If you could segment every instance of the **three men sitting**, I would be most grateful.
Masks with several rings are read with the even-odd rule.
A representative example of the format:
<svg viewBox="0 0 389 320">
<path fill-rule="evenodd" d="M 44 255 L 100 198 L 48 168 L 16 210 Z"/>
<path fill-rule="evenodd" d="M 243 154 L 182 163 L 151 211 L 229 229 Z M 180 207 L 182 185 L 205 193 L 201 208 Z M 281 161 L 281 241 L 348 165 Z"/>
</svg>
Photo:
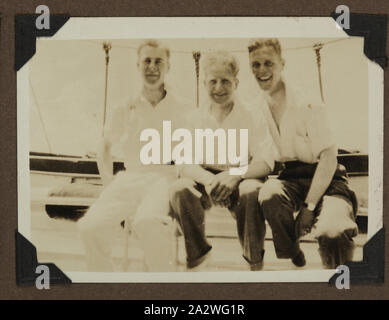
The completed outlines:
<svg viewBox="0 0 389 320">
<path fill-rule="evenodd" d="M 301 267 L 305 265 L 305 257 L 299 246 L 300 237 L 314 230 L 318 241 L 324 267 L 331 268 L 352 259 L 353 245 L 352 239 L 357 233 L 355 217 L 357 207 L 355 195 L 348 187 L 344 170 L 337 165 L 335 144 L 326 121 L 324 106 L 303 102 L 297 102 L 282 74 L 284 64 L 278 39 L 257 39 L 249 44 L 250 66 L 264 98 L 254 99 L 253 106 L 247 107 L 240 102 L 235 93 L 239 83 L 238 77 L 239 65 L 233 54 L 223 51 L 211 53 L 203 58 L 204 85 L 210 101 L 196 110 L 179 101 L 165 85 L 164 78 L 170 67 L 170 50 L 156 41 L 147 41 L 139 47 L 137 64 L 142 76 L 143 87 L 139 97 L 116 109 L 103 141 L 99 159 L 99 169 L 106 189 L 78 224 L 85 246 L 88 271 L 113 271 L 109 231 L 129 216 L 134 221 L 132 226 L 145 252 L 146 265 L 149 271 L 174 271 L 172 247 L 169 238 L 169 220 L 171 216 L 178 221 L 184 236 L 188 270 L 197 270 L 206 264 L 212 248 L 205 235 L 205 211 L 212 206 L 226 207 L 236 221 L 237 232 L 244 258 L 251 270 L 262 270 L 264 261 L 265 218 L 272 229 L 277 258 L 290 258 L 295 265 Z M 171 173 L 176 169 L 169 165 L 145 165 L 140 162 L 141 134 L 145 128 L 154 128 L 161 131 L 163 120 L 170 120 L 174 128 L 210 129 L 219 142 L 211 151 L 213 160 L 206 155 L 205 160 L 194 153 L 193 164 L 177 164 L 178 179 Z M 236 139 L 235 150 L 242 150 L 238 161 L 217 162 L 221 154 L 227 154 L 225 138 L 230 130 L 247 132 L 246 146 L 240 146 L 242 139 Z M 126 170 L 113 177 L 111 149 L 114 143 L 120 143 L 124 153 Z M 284 163 L 285 167 L 278 179 L 266 179 L 273 170 L 276 159 Z"/>
</svg>

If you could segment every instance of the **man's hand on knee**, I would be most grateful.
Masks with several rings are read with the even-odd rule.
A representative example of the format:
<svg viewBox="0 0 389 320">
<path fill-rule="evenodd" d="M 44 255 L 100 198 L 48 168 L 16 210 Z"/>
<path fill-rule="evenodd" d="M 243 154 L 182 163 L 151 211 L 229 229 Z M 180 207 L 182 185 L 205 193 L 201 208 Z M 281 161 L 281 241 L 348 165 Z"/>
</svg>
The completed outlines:
<svg viewBox="0 0 389 320">
<path fill-rule="evenodd" d="M 298 239 L 310 233 L 313 226 L 315 222 L 315 216 L 314 211 L 312 211 L 305 207 L 303 207 L 298 214 L 296 219 L 295 226 L 295 230 L 296 238 Z"/>
<path fill-rule="evenodd" d="M 214 176 L 216 177 L 215 178 L 213 185 L 214 185 L 211 194 L 212 199 L 216 202 L 218 203 L 222 203 L 226 201 L 228 201 L 227 200 L 234 190 L 238 188 L 239 184 L 242 180 L 241 176 L 230 175 L 228 171 L 224 171 Z"/>
</svg>

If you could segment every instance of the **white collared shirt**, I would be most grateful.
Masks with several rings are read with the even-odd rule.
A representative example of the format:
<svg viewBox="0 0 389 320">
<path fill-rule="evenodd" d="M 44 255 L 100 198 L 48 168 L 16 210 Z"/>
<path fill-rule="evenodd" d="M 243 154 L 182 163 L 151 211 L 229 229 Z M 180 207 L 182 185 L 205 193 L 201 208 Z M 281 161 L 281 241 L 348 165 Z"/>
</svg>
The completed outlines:
<svg viewBox="0 0 389 320">
<path fill-rule="evenodd" d="M 278 160 L 283 162 L 297 160 L 307 163 L 314 163 L 318 162 L 321 152 L 326 149 L 335 145 L 335 143 L 328 121 L 326 106 L 321 103 L 312 104 L 307 101 L 300 95 L 298 100 L 296 92 L 291 89 L 287 82 L 284 82 L 286 93 L 286 109 L 282 117 L 278 128 L 270 109 L 264 94 L 256 97 L 250 104 L 250 109 L 255 115 L 260 109 L 261 113 L 260 116 L 264 116 L 268 123 L 270 132 L 277 147 L 278 151 Z"/>
<path fill-rule="evenodd" d="M 235 101 L 232 109 L 225 119 L 219 124 L 210 112 L 210 105 L 201 108 L 190 115 L 191 121 L 193 128 L 202 129 L 210 129 L 214 131 L 219 128 L 224 129 L 227 137 L 228 137 L 228 129 L 236 129 L 236 154 L 239 155 L 240 149 L 240 134 L 239 129 L 248 129 L 248 162 L 265 161 L 272 171 L 274 167 L 274 162 L 276 157 L 275 152 L 276 152 L 272 138 L 269 132 L 268 127 L 264 118 L 254 118 L 248 109 L 238 101 Z M 228 162 L 228 156 L 226 156 L 227 160 L 226 165 L 218 164 L 218 147 L 215 142 L 214 153 L 214 163 L 205 163 L 201 165 L 205 168 L 225 171 L 231 167 L 242 166 L 246 165 L 241 163 L 237 165 Z M 205 154 L 203 159 L 206 159 Z"/>
<path fill-rule="evenodd" d="M 151 128 L 155 129 L 160 133 L 161 151 L 161 164 L 162 162 L 162 152 L 163 120 L 171 120 L 171 130 L 173 131 L 177 128 L 185 127 L 185 116 L 192 110 L 189 104 L 185 101 L 179 100 L 176 96 L 172 94 L 171 90 L 167 90 L 166 96 L 156 105 L 154 106 L 140 93 L 136 99 L 130 99 L 123 104 L 117 107 L 113 112 L 111 118 L 105 131 L 105 137 L 109 139 L 113 145 L 119 143 L 119 151 L 124 161 L 126 169 L 133 168 L 139 171 L 140 167 L 150 167 L 142 164 L 140 160 L 140 151 L 146 143 L 139 140 L 142 130 Z"/>
</svg>

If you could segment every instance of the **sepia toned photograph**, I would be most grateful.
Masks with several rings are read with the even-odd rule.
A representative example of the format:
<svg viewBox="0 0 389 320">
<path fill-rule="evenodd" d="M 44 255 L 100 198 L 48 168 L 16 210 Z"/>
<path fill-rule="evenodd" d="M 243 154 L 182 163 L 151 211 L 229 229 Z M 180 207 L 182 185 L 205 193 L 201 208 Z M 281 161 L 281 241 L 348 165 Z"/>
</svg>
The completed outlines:
<svg viewBox="0 0 389 320">
<path fill-rule="evenodd" d="M 39 261 L 52 262 L 75 282 L 327 282 L 339 265 L 363 259 L 363 246 L 382 226 L 382 170 L 383 112 L 382 69 L 364 55 L 364 38 L 349 36 L 337 26 L 333 19 L 251 18 L 128 18 L 118 19 L 72 18 L 52 38 L 37 38 L 35 55 L 18 73 L 18 229 L 36 248 Z"/>
</svg>

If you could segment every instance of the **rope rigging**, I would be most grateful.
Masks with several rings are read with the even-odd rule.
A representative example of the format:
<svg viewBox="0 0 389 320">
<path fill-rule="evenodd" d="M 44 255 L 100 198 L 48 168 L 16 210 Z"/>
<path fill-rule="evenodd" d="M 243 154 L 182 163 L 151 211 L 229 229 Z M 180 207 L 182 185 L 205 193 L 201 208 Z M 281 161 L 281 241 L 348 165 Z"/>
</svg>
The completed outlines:
<svg viewBox="0 0 389 320">
<path fill-rule="evenodd" d="M 308 49 L 314 49 L 316 56 L 316 61 L 318 72 L 318 76 L 319 84 L 321 99 L 323 103 L 325 102 L 324 97 L 322 80 L 321 69 L 321 55 L 320 50 L 326 45 L 332 44 L 341 41 L 348 40 L 352 38 L 341 38 L 337 39 L 319 43 L 312 45 L 284 48 L 283 51 L 295 50 Z M 177 50 L 170 50 L 174 53 L 185 54 L 191 54 L 195 62 L 196 88 L 196 106 L 199 107 L 199 75 L 200 77 L 199 63 L 201 55 L 201 51 L 191 51 Z M 104 114 L 104 125 L 105 123 L 106 114 L 107 84 L 108 80 L 107 75 L 108 62 L 106 62 L 106 82 L 105 91 Z M 109 55 L 107 59 L 107 56 L 112 46 L 110 43 L 103 42 L 103 47 L 106 53 L 106 58 L 109 62 Z M 132 46 L 118 45 L 113 45 L 114 48 L 122 49 L 137 50 L 137 48 Z M 246 53 L 246 50 L 232 50 L 231 53 Z M 97 41 L 87 40 L 88 43 L 101 45 L 101 43 Z M 109 46 L 108 52 L 107 50 L 107 46 Z"/>
<path fill-rule="evenodd" d="M 196 103 L 197 109 L 199 106 L 199 70 L 199 62 L 201 55 L 200 51 L 193 51 L 193 57 L 195 61 L 196 82 Z"/>
<path fill-rule="evenodd" d="M 37 109 L 39 118 L 43 129 L 43 131 L 48 148 L 50 153 L 53 153 L 53 151 L 50 143 L 45 125 L 40 108 L 40 107 L 37 100 L 34 88 L 31 81 L 31 78 L 29 78 L 29 82 L 31 91 L 33 97 L 34 103 Z"/>
<path fill-rule="evenodd" d="M 316 59 L 318 71 L 319 83 L 321 98 L 323 103 L 324 103 L 324 99 L 322 83 L 321 70 L 321 58 L 320 51 L 323 47 L 324 46 L 322 43 L 318 43 L 314 45 L 313 48 L 315 51 L 316 55 Z"/>
<path fill-rule="evenodd" d="M 103 124 L 103 134 L 104 136 L 104 131 L 106 120 L 106 116 L 107 98 L 108 78 L 108 71 L 110 56 L 109 57 L 109 52 L 112 48 L 112 46 L 110 43 L 104 42 L 103 45 L 103 49 L 105 53 L 105 61 L 106 65 L 105 72 L 105 85 L 104 104 Z"/>
<path fill-rule="evenodd" d="M 102 46 L 105 53 L 105 74 L 104 103 L 103 126 L 103 135 L 106 121 L 108 87 L 108 73 L 110 57 L 109 54 L 111 49 L 121 49 L 137 51 L 137 47 L 112 44 L 113 43 L 90 40 L 85 40 L 84 43 Z M 283 51 L 295 50 L 312 49 L 316 55 L 316 61 L 318 72 L 318 77 L 321 98 L 324 104 L 324 98 L 321 69 L 321 51 L 324 47 L 324 46 L 338 42 L 353 39 L 351 38 L 340 38 L 337 39 L 319 43 L 312 45 L 284 48 Z M 199 63 L 201 56 L 201 52 L 197 50 L 193 51 L 177 50 L 171 50 L 172 53 L 185 54 L 189 54 L 193 57 L 195 64 L 196 86 L 196 106 L 199 107 L 199 84 L 200 72 Z M 43 120 L 35 93 L 32 87 L 31 80 L 30 84 L 34 98 L 35 103 L 37 107 L 39 116 L 43 129 L 46 141 L 50 152 L 52 151 L 47 132 Z M 233 53 L 247 53 L 247 50 L 229 50 Z"/>
</svg>

